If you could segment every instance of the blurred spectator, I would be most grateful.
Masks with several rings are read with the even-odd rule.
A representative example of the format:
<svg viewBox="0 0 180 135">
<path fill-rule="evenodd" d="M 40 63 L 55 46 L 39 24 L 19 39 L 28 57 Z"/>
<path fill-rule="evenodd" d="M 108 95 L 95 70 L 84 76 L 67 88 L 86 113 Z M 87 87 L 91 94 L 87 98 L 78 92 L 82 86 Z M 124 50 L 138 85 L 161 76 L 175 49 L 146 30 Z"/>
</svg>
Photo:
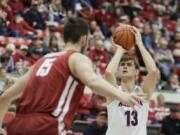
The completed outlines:
<svg viewBox="0 0 180 135">
<path fill-rule="evenodd" d="M 142 39 L 145 47 L 150 53 L 153 57 L 154 55 L 154 53 L 155 43 L 152 36 L 152 33 L 149 23 L 146 23 L 144 26 L 142 35 Z"/>
<path fill-rule="evenodd" d="M 15 45 L 11 43 L 9 43 L 8 45 L 7 43 L 5 50 L 4 48 L 4 52 L 0 55 L 0 63 L 1 67 L 6 67 L 7 71 L 10 72 L 14 69 L 14 61 L 12 57 L 12 54 L 15 50 Z"/>
<path fill-rule="evenodd" d="M 43 18 L 48 18 L 48 9 L 44 3 L 44 0 L 37 0 L 38 2 L 38 7 L 37 8 L 40 13 L 41 13 Z"/>
<path fill-rule="evenodd" d="M 38 29 L 45 30 L 46 27 L 45 22 L 45 21 L 42 15 L 38 10 L 38 5 L 39 5 L 38 1 L 34 0 L 32 3 L 32 5 L 30 9 L 25 13 L 24 17 L 27 22 L 34 28 Z"/>
<path fill-rule="evenodd" d="M 22 44 L 19 49 L 18 49 L 14 52 L 13 52 L 12 56 L 15 64 L 17 62 L 21 62 L 25 64 L 26 64 L 27 53 L 28 51 L 28 46 L 23 44 Z"/>
<path fill-rule="evenodd" d="M 172 17 L 170 17 L 174 20 L 178 20 L 176 19 L 180 18 L 180 2 L 176 0 L 172 0 L 171 2 L 171 6 L 170 9 L 171 7 L 170 11 L 172 9 L 173 10 L 172 15 Z"/>
<path fill-rule="evenodd" d="M 6 50 L 6 54 L 8 59 L 6 60 L 8 60 L 7 63 L 7 71 L 10 72 L 13 70 L 14 70 L 14 61 L 12 55 L 13 53 L 16 49 L 15 45 L 11 43 L 9 43 L 8 45 L 7 43 Z"/>
<path fill-rule="evenodd" d="M 28 48 L 28 54 L 26 55 L 31 56 L 32 52 L 33 52 L 34 48 L 39 47 L 41 47 L 40 40 L 38 36 L 39 35 L 34 34 L 32 38 L 31 42 Z"/>
<path fill-rule="evenodd" d="M 36 31 L 36 29 L 35 29 L 28 24 L 21 16 L 20 14 L 16 14 L 14 17 L 13 23 L 12 21 L 9 25 L 9 29 L 11 30 L 11 34 L 10 34 L 11 36 L 20 37 L 32 37 L 32 36 Z"/>
<path fill-rule="evenodd" d="M 180 42 L 180 31 L 177 31 L 174 36 L 174 41 L 176 42 Z"/>
<path fill-rule="evenodd" d="M 157 64 L 158 67 L 160 68 L 162 75 L 163 78 L 161 79 L 168 79 L 168 77 L 169 77 L 171 73 L 171 69 L 174 63 L 174 59 L 172 53 L 170 49 L 168 49 L 168 42 L 163 36 L 161 39 L 160 37 L 159 43 L 159 47 L 155 53 L 155 60 Z"/>
<path fill-rule="evenodd" d="M 175 43 L 175 45 L 173 49 L 173 53 L 172 51 L 174 57 L 175 63 L 175 67 L 176 67 L 180 68 L 180 42 L 176 42 L 178 43 Z"/>
<path fill-rule="evenodd" d="M 86 118 L 90 117 L 91 113 L 92 104 L 91 100 L 92 98 L 92 94 L 93 94 L 91 89 L 89 87 L 85 87 L 84 92 L 84 94 L 80 101 L 80 103 L 77 111 L 79 115 L 79 119 L 81 120 L 85 120 Z"/>
<path fill-rule="evenodd" d="M 6 36 L 7 35 L 8 35 L 7 20 L 5 19 L 5 15 L 4 12 L 0 9 L 0 35 Z"/>
<path fill-rule="evenodd" d="M 178 109 L 176 108 L 171 108 L 170 111 L 170 115 L 167 116 L 163 119 L 162 124 L 162 131 L 164 134 L 165 135 L 179 135 L 180 133 L 180 119 L 178 119 L 177 112 L 178 114 Z"/>
<path fill-rule="evenodd" d="M 157 123 L 156 116 L 156 104 L 155 100 L 151 99 L 149 102 L 149 106 L 148 115 L 148 123 L 151 124 L 156 124 Z"/>
<path fill-rule="evenodd" d="M 156 46 L 154 49 L 154 50 L 158 49 L 156 48 L 159 41 L 162 36 L 162 34 L 158 25 L 156 24 L 152 24 L 152 34 L 153 40 Z"/>
<path fill-rule="evenodd" d="M 0 93 L 2 93 L 5 89 L 7 82 L 7 73 L 6 69 L 1 67 L 0 70 Z"/>
<path fill-rule="evenodd" d="M 13 18 L 13 11 L 9 5 L 8 4 L 8 0 L 0 0 L 0 7 L 1 11 L 3 11 L 4 16 L 7 22 L 7 23 L 11 21 Z"/>
<path fill-rule="evenodd" d="M 17 79 L 26 73 L 27 69 L 27 67 L 26 69 L 22 62 L 16 62 L 15 64 L 15 68 L 13 72 L 11 72 L 10 77 L 14 78 L 12 79 Z"/>
<path fill-rule="evenodd" d="M 162 85 L 162 89 L 164 90 L 168 90 L 176 92 L 176 91 L 180 90 L 180 86 L 178 76 L 177 74 L 171 74 L 169 78 L 168 79 L 168 83 L 167 81 L 163 87 Z"/>
<path fill-rule="evenodd" d="M 44 51 L 42 47 L 36 47 L 32 48 L 31 56 L 30 56 L 27 58 L 28 66 L 31 66 L 39 59 L 44 55 L 43 52 Z"/>
<path fill-rule="evenodd" d="M 106 11 L 106 9 L 103 5 L 100 9 L 100 11 L 96 17 L 99 25 L 102 31 L 102 32 L 106 38 L 108 34 L 108 27 L 111 27 L 113 25 L 111 21 L 112 19 L 112 15 Z"/>
<path fill-rule="evenodd" d="M 25 7 L 22 1 L 23 0 L 9 0 L 8 3 L 12 9 L 12 10 L 14 13 L 21 12 L 25 9 Z"/>
<path fill-rule="evenodd" d="M 143 21 L 139 18 L 141 17 L 134 17 L 132 21 L 132 25 L 140 29 L 142 29 L 144 26 Z"/>
<path fill-rule="evenodd" d="M 103 41 L 101 39 L 97 39 L 95 42 L 95 47 L 91 50 L 90 51 L 88 55 L 90 59 L 94 62 L 97 67 L 98 68 L 100 69 L 100 73 L 103 74 L 105 70 L 107 63 L 108 65 L 109 59 L 108 54 L 104 49 Z"/>
<path fill-rule="evenodd" d="M 6 68 L 2 67 L 1 69 L 0 67 L 0 94 L 4 91 L 14 82 L 9 76 L 7 73 Z"/>
<path fill-rule="evenodd" d="M 91 20 L 93 21 L 90 21 L 90 32 L 89 45 L 90 49 L 93 45 L 94 47 L 95 42 L 97 39 L 101 39 L 104 40 L 105 38 L 100 28 L 95 20 Z"/>
<path fill-rule="evenodd" d="M 57 35 L 60 34 L 56 32 L 56 27 L 54 26 L 49 26 L 49 35 L 45 37 L 44 38 L 44 42 L 45 46 L 49 47 L 51 52 L 57 52 L 63 50 L 64 46 L 64 43 L 62 38 L 61 35 Z"/>
<path fill-rule="evenodd" d="M 106 98 L 102 96 L 95 94 L 93 94 L 91 100 L 91 105 L 92 103 L 91 110 L 91 114 L 96 115 L 97 115 L 99 111 L 105 111 L 106 109 Z"/>
<path fill-rule="evenodd" d="M 130 24 L 130 20 L 129 16 L 125 15 L 122 15 L 119 20 L 119 23 L 124 24 Z"/>
<path fill-rule="evenodd" d="M 89 126 L 85 132 L 84 131 L 84 135 L 105 135 L 107 128 L 107 123 L 106 125 L 107 121 L 107 113 L 104 111 L 100 111 L 102 112 L 99 112 L 96 118 L 96 121 L 89 125 Z"/>
<path fill-rule="evenodd" d="M 156 119 L 158 122 L 162 122 L 162 120 L 165 116 L 169 115 L 169 108 L 166 108 L 165 105 L 165 97 L 161 94 L 160 93 L 157 97 L 157 106 L 156 115 Z"/>
<path fill-rule="evenodd" d="M 63 20 L 66 15 L 66 13 L 64 7 L 62 5 L 61 0 L 51 0 L 51 4 L 50 2 L 48 9 L 49 7 L 49 21 L 53 21 L 54 22 L 55 21 L 59 23 L 61 23 L 65 20 Z"/>
</svg>

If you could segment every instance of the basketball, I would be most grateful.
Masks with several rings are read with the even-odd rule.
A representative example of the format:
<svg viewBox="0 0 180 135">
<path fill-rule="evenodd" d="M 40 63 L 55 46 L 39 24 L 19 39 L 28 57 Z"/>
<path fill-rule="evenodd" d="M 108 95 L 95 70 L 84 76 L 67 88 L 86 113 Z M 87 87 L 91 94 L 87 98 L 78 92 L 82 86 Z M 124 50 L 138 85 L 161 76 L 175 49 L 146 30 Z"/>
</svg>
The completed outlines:
<svg viewBox="0 0 180 135">
<path fill-rule="evenodd" d="M 128 50 L 132 48 L 134 46 L 135 42 L 135 36 L 133 32 L 131 32 L 132 27 L 129 25 L 123 25 L 121 26 L 120 26 L 116 28 L 114 34 L 113 32 L 113 37 L 114 43 L 115 43 L 121 46 L 125 49 Z"/>
</svg>

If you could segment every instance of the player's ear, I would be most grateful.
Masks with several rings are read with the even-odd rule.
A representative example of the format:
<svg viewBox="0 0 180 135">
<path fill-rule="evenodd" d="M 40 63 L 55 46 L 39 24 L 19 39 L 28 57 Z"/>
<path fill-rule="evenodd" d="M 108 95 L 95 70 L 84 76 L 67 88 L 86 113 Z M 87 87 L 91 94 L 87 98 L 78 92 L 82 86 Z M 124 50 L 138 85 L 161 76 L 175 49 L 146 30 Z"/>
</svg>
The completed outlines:
<svg viewBox="0 0 180 135">
<path fill-rule="evenodd" d="M 86 46 L 87 42 L 87 35 L 83 35 L 85 36 L 81 36 L 80 41 L 80 43 L 83 47 Z"/>
<path fill-rule="evenodd" d="M 140 70 L 138 69 L 136 69 L 136 76 L 139 76 Z"/>
</svg>

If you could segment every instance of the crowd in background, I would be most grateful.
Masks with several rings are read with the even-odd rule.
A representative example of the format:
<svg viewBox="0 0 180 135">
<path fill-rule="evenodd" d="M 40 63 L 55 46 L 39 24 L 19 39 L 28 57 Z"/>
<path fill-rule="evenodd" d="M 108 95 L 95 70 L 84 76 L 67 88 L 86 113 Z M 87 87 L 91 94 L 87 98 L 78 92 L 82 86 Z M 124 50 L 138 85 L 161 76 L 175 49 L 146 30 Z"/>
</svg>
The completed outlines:
<svg viewBox="0 0 180 135">
<path fill-rule="evenodd" d="M 161 73 L 157 86 L 157 90 L 165 90 L 173 92 L 180 92 L 180 83 L 179 79 L 180 73 L 180 0 L 0 0 L 0 93 L 13 84 L 16 79 L 24 74 L 28 69 L 32 65 L 40 58 L 47 53 L 63 51 L 64 46 L 63 35 L 63 26 L 67 17 L 81 17 L 88 21 L 90 29 L 88 47 L 86 54 L 94 62 L 94 68 L 99 75 L 103 75 L 106 67 L 115 52 L 115 48 L 112 45 L 111 40 L 113 32 L 118 25 L 125 24 L 129 24 L 139 28 L 142 34 L 142 39 L 145 47 L 153 57 Z M 99 111 L 103 111 L 106 110 L 105 104 L 106 100 L 105 98 L 93 93 L 86 87 L 86 93 L 82 99 L 78 112 L 85 115 L 78 115 L 79 119 L 85 119 L 86 115 L 93 114 L 97 115 Z M 142 60 L 142 58 L 136 46 L 134 56 L 138 59 L 141 66 L 139 81 L 141 82 L 146 74 L 146 69 Z M 155 121 L 152 112 L 149 119 L 152 122 L 157 122 L 162 117 L 158 117 Z"/>
</svg>

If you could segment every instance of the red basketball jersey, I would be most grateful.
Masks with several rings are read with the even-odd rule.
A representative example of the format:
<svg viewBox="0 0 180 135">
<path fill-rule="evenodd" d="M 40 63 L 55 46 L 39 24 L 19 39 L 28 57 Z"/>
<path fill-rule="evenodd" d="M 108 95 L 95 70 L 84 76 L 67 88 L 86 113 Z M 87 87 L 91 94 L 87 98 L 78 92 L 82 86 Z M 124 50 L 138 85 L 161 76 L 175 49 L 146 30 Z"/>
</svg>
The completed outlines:
<svg viewBox="0 0 180 135">
<path fill-rule="evenodd" d="M 79 101 L 83 94 L 84 85 L 72 75 L 69 68 L 68 63 L 69 56 L 74 52 L 70 51 L 63 51 L 65 52 L 47 54 L 36 63 L 33 70 L 28 83 L 20 100 L 19 101 L 17 109 L 17 114 L 21 114 L 42 113 L 49 114 L 57 118 L 59 126 L 59 130 L 62 131 L 69 128 L 71 124 L 76 110 L 78 106 Z"/>
</svg>

